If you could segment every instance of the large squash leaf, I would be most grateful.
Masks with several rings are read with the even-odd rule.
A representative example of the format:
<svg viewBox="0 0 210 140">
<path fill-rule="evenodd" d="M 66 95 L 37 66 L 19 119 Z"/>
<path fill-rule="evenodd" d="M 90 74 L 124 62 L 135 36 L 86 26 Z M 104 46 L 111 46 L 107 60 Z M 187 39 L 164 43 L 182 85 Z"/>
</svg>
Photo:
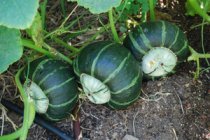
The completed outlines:
<svg viewBox="0 0 210 140">
<path fill-rule="evenodd" d="M 0 0 L 0 25 L 2 25 L 10 28 L 25 29 L 31 26 L 32 23 L 37 11 L 39 3 L 39 0 Z"/>
<path fill-rule="evenodd" d="M 98 14 L 106 12 L 110 10 L 111 8 L 119 6 L 122 0 L 69 0 L 72 1 L 77 1 L 78 5 L 82 6 L 89 9 L 91 13 L 96 14 Z"/>
<path fill-rule="evenodd" d="M 23 48 L 21 42 L 21 36 L 20 31 L 16 29 L 12 29 L 2 26 L 0 26 L 0 73 L 4 72 L 9 66 L 11 64 L 18 60 L 19 60 L 22 55 L 23 51 Z"/>
</svg>

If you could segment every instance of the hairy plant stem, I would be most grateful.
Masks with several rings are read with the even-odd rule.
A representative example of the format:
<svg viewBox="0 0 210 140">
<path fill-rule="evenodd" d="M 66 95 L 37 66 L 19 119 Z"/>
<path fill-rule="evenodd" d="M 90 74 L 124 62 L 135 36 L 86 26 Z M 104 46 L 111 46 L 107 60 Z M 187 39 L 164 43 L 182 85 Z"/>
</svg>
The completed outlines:
<svg viewBox="0 0 210 140">
<path fill-rule="evenodd" d="M 113 15 L 112 10 L 113 9 L 109 10 L 108 14 L 109 16 L 109 21 L 111 29 L 113 36 L 114 40 L 118 43 L 122 43 L 121 42 L 118 35 L 115 27 L 115 23 L 113 19 Z"/>
<path fill-rule="evenodd" d="M 155 20 L 155 14 L 154 9 L 155 5 L 154 7 L 154 1 L 153 0 L 149 0 L 149 4 L 150 14 L 150 20 L 153 21 Z"/>
<path fill-rule="evenodd" d="M 21 140 L 26 140 L 29 128 L 30 128 L 32 124 L 34 119 L 35 119 L 35 108 L 34 101 L 26 94 L 20 81 L 20 76 L 23 70 L 23 68 L 21 68 L 17 73 L 15 76 L 15 81 L 20 93 L 23 100 L 24 106 L 24 114 L 22 127 L 16 131 L 12 133 L 1 137 L 0 139 L 5 140 L 15 139 L 19 138 Z"/>
<path fill-rule="evenodd" d="M 57 43 L 61 45 L 71 51 L 77 53 L 75 52 L 79 52 L 79 49 L 76 48 L 68 44 L 59 38 L 54 36 L 50 37 Z"/>
<path fill-rule="evenodd" d="M 26 39 L 22 39 L 21 42 L 22 40 L 22 44 L 23 46 L 31 49 L 41 53 L 49 57 L 54 57 L 54 55 L 48 51 L 42 48 L 36 46 L 33 41 Z"/>
<path fill-rule="evenodd" d="M 41 19 L 42 23 L 42 26 L 45 30 L 46 26 L 45 22 L 46 16 L 46 9 L 48 0 L 44 0 L 44 1 L 40 3 Z"/>
<path fill-rule="evenodd" d="M 204 46 L 204 20 L 205 22 L 204 18 L 202 21 L 201 32 L 201 44 L 203 53 L 206 54 Z M 207 58 L 205 58 L 205 60 L 209 67 L 210 64 Z"/>
<path fill-rule="evenodd" d="M 25 39 L 22 39 L 22 42 L 23 46 L 24 46 L 31 49 L 41 53 L 48 56 L 49 57 L 56 58 L 56 57 L 61 59 L 69 63 L 70 64 L 72 64 L 72 60 L 70 59 L 66 56 L 59 52 L 55 49 L 50 46 L 46 43 L 44 41 L 43 46 L 44 48 L 37 47 L 33 42 L 33 41 Z"/>
<path fill-rule="evenodd" d="M 193 48 L 189 47 L 189 48 L 191 52 L 191 56 L 188 57 L 188 61 L 195 61 L 197 66 L 194 78 L 197 79 L 199 77 L 200 71 L 200 59 L 206 59 L 210 58 L 210 54 L 203 54 L 196 52 Z"/>
<path fill-rule="evenodd" d="M 55 57 L 60 58 L 65 61 L 69 63 L 70 64 L 72 64 L 72 60 L 66 56 L 59 52 L 55 49 L 51 47 L 46 43 L 43 43 L 43 47 L 49 50 Z"/>
<path fill-rule="evenodd" d="M 80 49 L 76 48 L 75 47 L 70 45 L 59 38 L 54 35 L 54 32 L 49 33 L 48 32 L 44 30 L 45 33 L 47 33 L 49 34 L 43 38 L 48 38 L 48 37 L 53 40 L 57 43 L 61 45 L 63 47 L 64 47 L 69 50 L 73 52 L 74 54 L 74 52 L 78 52 L 79 50 Z"/>
<path fill-rule="evenodd" d="M 20 128 L 14 132 L 10 134 L 1 136 L 0 139 L 1 140 L 7 140 L 18 139 L 20 136 L 22 132 L 23 128 L 22 127 Z"/>
</svg>

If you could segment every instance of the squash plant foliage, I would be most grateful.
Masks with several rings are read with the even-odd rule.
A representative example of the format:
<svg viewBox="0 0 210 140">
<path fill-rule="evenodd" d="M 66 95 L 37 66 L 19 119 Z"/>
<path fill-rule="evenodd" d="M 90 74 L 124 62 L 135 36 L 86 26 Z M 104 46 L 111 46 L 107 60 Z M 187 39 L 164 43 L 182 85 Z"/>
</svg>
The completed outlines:
<svg viewBox="0 0 210 140">
<path fill-rule="evenodd" d="M 36 14 L 38 6 L 38 0 L 1 0 L 0 3 L 0 73 L 4 72 L 8 67 L 11 64 L 20 59 L 21 55 L 22 57 L 23 49 L 21 43 L 21 35 L 19 29 L 25 29 L 30 27 Z"/>
<path fill-rule="evenodd" d="M 84 7 L 90 10 L 90 12 L 92 12 L 94 14 L 98 14 L 106 12 L 110 10 L 114 7 L 116 7 L 120 5 L 121 1 L 122 0 L 113 0 L 109 1 L 105 0 L 68 0 L 71 1 L 76 1 L 78 4 L 79 5 Z"/>
<path fill-rule="evenodd" d="M 185 5 L 187 12 L 186 14 L 191 16 L 195 16 L 197 14 L 204 18 L 206 21 L 210 22 L 210 16 L 206 13 L 210 12 L 210 4 L 209 0 L 187 0 L 185 4 Z"/>
<path fill-rule="evenodd" d="M 149 8 L 149 1 L 141 0 L 123 0 L 121 4 L 116 8 L 117 13 L 121 14 L 120 15 L 120 21 L 124 21 L 129 19 L 129 17 L 135 16 L 139 16 L 141 12 L 141 16 L 143 16 L 148 12 Z M 157 0 L 154 0 L 154 4 L 156 1 Z"/>
<path fill-rule="evenodd" d="M 188 61 L 195 61 L 197 65 L 196 71 L 194 76 L 196 80 L 199 77 L 200 71 L 201 70 L 200 65 L 200 60 L 201 58 L 205 58 L 208 65 L 209 67 L 210 65 L 208 58 L 210 58 L 210 54 L 206 54 L 203 40 L 204 42 L 203 30 L 204 32 L 204 25 L 206 24 L 210 24 L 210 14 L 209 16 L 210 8 L 210 1 L 208 0 L 187 0 L 185 4 L 186 10 L 186 15 L 193 16 L 198 15 L 203 18 L 203 20 L 201 24 L 198 26 L 201 26 L 201 45 L 203 53 L 202 54 L 197 52 L 192 48 L 190 46 L 191 56 L 188 57 Z"/>
</svg>

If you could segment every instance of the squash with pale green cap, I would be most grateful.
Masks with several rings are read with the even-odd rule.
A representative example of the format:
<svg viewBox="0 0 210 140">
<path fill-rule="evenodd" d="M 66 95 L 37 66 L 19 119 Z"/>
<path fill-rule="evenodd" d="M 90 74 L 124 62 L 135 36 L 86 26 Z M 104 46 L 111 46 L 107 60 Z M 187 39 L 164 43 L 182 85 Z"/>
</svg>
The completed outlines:
<svg viewBox="0 0 210 140">
<path fill-rule="evenodd" d="M 123 45 L 131 51 L 131 52 L 140 63 L 145 76 L 148 77 L 158 77 L 166 75 L 169 73 L 173 72 L 174 69 L 177 64 L 183 61 L 188 57 L 189 53 L 188 41 L 184 33 L 180 29 L 179 27 L 169 22 L 165 21 L 153 21 L 149 22 L 146 22 L 139 25 L 130 31 L 126 38 L 124 40 Z"/>
<path fill-rule="evenodd" d="M 74 61 L 74 69 L 75 73 L 79 76 L 82 87 L 84 92 L 87 96 L 90 101 L 96 104 L 108 104 L 111 108 L 116 109 L 124 109 L 133 103 L 137 100 L 140 94 L 142 78 L 142 71 L 140 70 L 138 62 L 134 58 L 130 52 L 124 47 L 119 44 L 108 41 L 100 41 L 91 44 L 85 47 L 76 58 Z"/>
<path fill-rule="evenodd" d="M 35 108 L 37 113 L 41 113 L 47 119 L 53 121 L 58 121 L 65 118 L 65 117 L 70 116 L 71 112 L 75 106 L 78 100 L 78 87 L 72 67 L 68 64 L 60 60 L 56 60 L 44 57 L 41 57 L 29 63 L 29 64 L 25 69 L 22 75 L 23 75 L 24 83 L 24 88 L 27 94 L 29 94 L 32 99 L 34 100 L 35 104 Z"/>
</svg>

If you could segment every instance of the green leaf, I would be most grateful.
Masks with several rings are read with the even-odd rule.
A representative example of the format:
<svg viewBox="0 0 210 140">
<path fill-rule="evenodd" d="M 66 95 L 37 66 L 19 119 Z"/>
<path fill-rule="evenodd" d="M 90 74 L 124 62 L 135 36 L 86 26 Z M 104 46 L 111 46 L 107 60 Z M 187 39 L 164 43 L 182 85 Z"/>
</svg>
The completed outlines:
<svg viewBox="0 0 210 140">
<path fill-rule="evenodd" d="M 12 29 L 2 26 L 0 26 L 0 73 L 4 72 L 9 66 L 11 64 L 18 60 L 19 60 L 22 55 L 23 51 L 23 48 L 21 42 L 21 36 L 20 31 L 16 29 Z"/>
<path fill-rule="evenodd" d="M 2 25 L 10 28 L 25 29 L 31 26 L 31 25 L 36 14 L 38 8 L 39 2 L 38 0 L 0 0 L 0 25 Z"/>
<path fill-rule="evenodd" d="M 140 15 L 141 12 L 142 14 L 143 15 L 149 11 L 149 1 L 147 0 L 123 0 L 121 4 L 116 8 L 116 13 L 117 11 L 120 16 L 120 21 L 125 21 L 131 17 L 135 17 L 136 15 Z M 153 0 L 153 1 L 155 4 L 157 0 Z"/>
<path fill-rule="evenodd" d="M 196 13 L 192 6 L 190 5 L 188 1 L 185 3 L 186 13 L 186 15 L 195 16 Z"/>
<path fill-rule="evenodd" d="M 209 0 L 196 0 L 193 4 L 192 6 L 189 0 L 187 0 L 185 4 L 186 11 L 186 15 L 195 16 L 195 14 L 198 14 L 198 9 L 196 9 L 196 5 L 197 3 L 200 9 L 201 10 L 205 12 L 205 13 L 210 12 L 210 4 Z"/>
<path fill-rule="evenodd" d="M 122 0 L 110 0 L 112 1 L 106 0 L 69 0 L 72 1 L 76 1 L 78 4 L 79 5 L 89 9 L 91 13 L 96 14 L 105 13 L 103 12 L 108 12 L 111 8 L 119 6 Z"/>
</svg>

